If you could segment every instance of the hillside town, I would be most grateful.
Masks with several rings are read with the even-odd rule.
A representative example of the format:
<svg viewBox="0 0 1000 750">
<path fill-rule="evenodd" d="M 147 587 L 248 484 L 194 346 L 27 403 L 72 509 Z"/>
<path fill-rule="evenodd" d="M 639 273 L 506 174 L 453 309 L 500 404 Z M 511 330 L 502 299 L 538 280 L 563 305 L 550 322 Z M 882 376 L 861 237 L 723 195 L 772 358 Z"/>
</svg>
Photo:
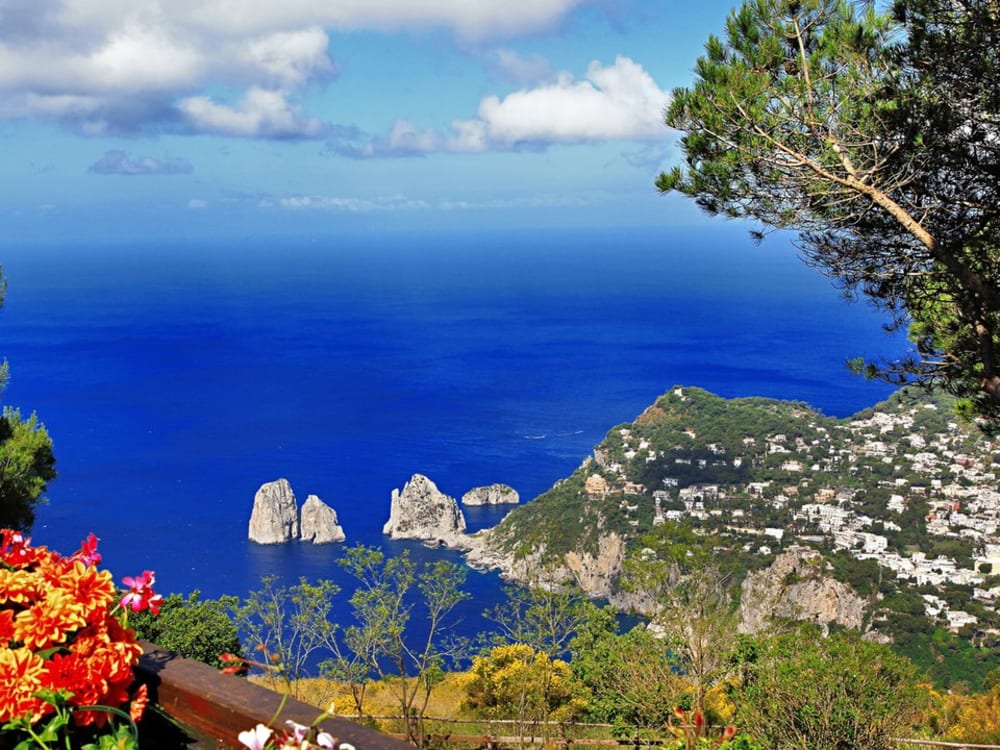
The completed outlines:
<svg viewBox="0 0 1000 750">
<path fill-rule="evenodd" d="M 632 424 L 615 428 L 597 450 L 586 472 L 583 491 L 590 499 L 616 503 L 633 536 L 666 523 L 688 524 L 726 544 L 739 543 L 743 552 L 768 557 L 791 545 L 806 544 L 877 564 L 879 573 L 920 592 L 926 616 L 956 632 L 985 625 L 971 609 L 995 613 L 1000 590 L 1000 497 L 993 451 L 996 445 L 973 426 L 962 425 L 941 400 L 912 402 L 899 398 L 846 420 L 835 420 L 796 405 L 773 406 L 770 411 L 788 415 L 777 431 L 751 432 L 736 409 L 727 421 L 740 427 L 720 434 L 719 421 L 704 418 L 706 399 L 722 400 L 696 389 L 674 388 Z M 942 589 L 969 588 L 974 607 L 955 607 L 955 597 L 941 597 Z"/>
</svg>

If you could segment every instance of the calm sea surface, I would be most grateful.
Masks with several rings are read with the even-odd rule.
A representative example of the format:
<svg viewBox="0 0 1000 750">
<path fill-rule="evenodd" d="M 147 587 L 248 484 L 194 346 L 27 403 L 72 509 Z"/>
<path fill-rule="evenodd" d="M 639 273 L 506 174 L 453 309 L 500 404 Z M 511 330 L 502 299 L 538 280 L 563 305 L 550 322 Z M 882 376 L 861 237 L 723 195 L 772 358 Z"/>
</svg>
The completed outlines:
<svg viewBox="0 0 1000 750">
<path fill-rule="evenodd" d="M 903 345 L 881 331 L 879 317 L 862 304 L 846 304 L 827 280 L 802 265 L 786 242 L 776 238 L 756 248 L 738 227 L 714 226 L 708 229 L 415 235 L 115 246 L 0 247 L 9 289 L 0 320 L 0 353 L 10 361 L 12 377 L 3 402 L 37 412 L 53 436 L 60 471 L 34 529 L 34 540 L 69 553 L 90 530 L 100 536 L 106 563 L 119 577 L 154 568 L 161 591 L 246 594 L 265 575 L 341 578 L 335 563 L 343 547 L 294 544 L 265 548 L 246 541 L 247 523 L 255 491 L 262 483 L 286 476 L 301 501 L 312 492 L 337 509 L 350 542 L 377 544 L 430 559 L 443 554 L 415 545 L 388 544 L 381 535 L 392 490 L 420 471 L 456 498 L 473 486 L 506 481 L 529 500 L 572 471 L 612 426 L 632 419 L 672 384 L 696 385 L 727 397 L 757 395 L 807 401 L 828 414 L 844 417 L 885 397 L 891 390 L 847 374 L 843 362 L 849 356 L 899 353 Z M 472 572 L 466 629 L 478 630 L 478 613 L 498 596 L 498 577 Z M 471 528 L 495 524 L 503 511 L 466 509 Z"/>
</svg>

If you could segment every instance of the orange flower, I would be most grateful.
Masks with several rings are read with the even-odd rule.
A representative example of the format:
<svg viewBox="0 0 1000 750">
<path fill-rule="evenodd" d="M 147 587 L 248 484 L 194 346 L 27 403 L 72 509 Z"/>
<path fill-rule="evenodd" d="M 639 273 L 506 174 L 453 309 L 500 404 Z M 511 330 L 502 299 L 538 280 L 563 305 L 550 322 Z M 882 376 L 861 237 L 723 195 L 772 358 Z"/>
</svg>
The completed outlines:
<svg viewBox="0 0 1000 750">
<path fill-rule="evenodd" d="M 95 537 L 88 538 L 79 552 L 67 559 L 42 547 L 34 547 L 18 532 L 0 529 L 0 723 L 23 716 L 34 722 L 55 708 L 32 694 L 42 689 L 68 692 L 70 706 L 104 705 L 123 706 L 129 704 L 129 688 L 134 680 L 132 669 L 142 652 L 133 631 L 123 625 L 116 614 L 119 594 L 109 571 L 99 571 Z M 75 724 L 103 726 L 108 717 L 104 711 L 76 711 L 73 715 Z M 132 715 L 141 715 L 149 696 L 144 689 L 137 692 Z M 146 586 L 141 593 L 153 603 L 154 593 Z M 142 578 L 152 584 L 153 572 L 145 572 Z"/>
<path fill-rule="evenodd" d="M 132 701 L 129 713 L 132 720 L 136 722 L 141 719 L 148 704 L 148 686 L 145 684 L 141 684 L 134 695 Z"/>
<path fill-rule="evenodd" d="M 86 566 L 81 562 L 77 561 L 73 565 L 72 577 L 66 583 L 66 588 L 71 591 L 75 601 L 83 605 L 85 614 L 89 618 L 89 614 L 93 611 L 101 608 L 105 609 L 115 601 L 117 594 L 110 571 L 99 571 L 95 568 Z"/>
<path fill-rule="evenodd" d="M 82 613 L 82 606 L 73 599 L 71 595 L 61 590 L 49 591 L 44 600 L 15 615 L 14 622 L 15 639 L 23 642 L 27 648 L 40 649 L 65 643 L 69 634 L 85 625 L 86 621 Z"/>
<path fill-rule="evenodd" d="M 12 570 L 0 568 L 0 602 L 9 603 L 27 604 L 36 600 L 41 594 L 39 587 L 40 581 L 32 572 L 25 570 Z"/>
<path fill-rule="evenodd" d="M 16 649 L 0 649 L 0 721 L 5 721 L 28 714 L 35 718 L 42 716 L 42 702 L 32 695 L 42 687 L 41 678 L 43 666 L 42 659 L 25 647 Z"/>
</svg>

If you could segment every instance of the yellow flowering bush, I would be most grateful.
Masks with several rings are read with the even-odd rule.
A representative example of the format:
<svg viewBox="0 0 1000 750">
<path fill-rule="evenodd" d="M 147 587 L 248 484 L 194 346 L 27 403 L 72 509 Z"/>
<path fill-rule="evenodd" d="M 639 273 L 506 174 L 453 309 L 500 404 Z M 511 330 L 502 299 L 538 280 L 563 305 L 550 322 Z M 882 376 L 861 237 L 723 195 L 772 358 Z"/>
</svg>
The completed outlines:
<svg viewBox="0 0 1000 750">
<path fill-rule="evenodd" d="M 75 727 L 103 728 L 110 710 L 128 709 L 133 721 L 139 719 L 146 704 L 145 685 L 130 695 L 134 667 L 143 651 L 133 631 L 126 626 L 128 609 L 157 611 L 161 600 L 153 591 L 154 574 L 149 571 L 123 582 L 130 588 L 123 594 L 115 586 L 110 572 L 98 569 L 97 539 L 92 533 L 77 552 L 67 558 L 42 546 L 34 546 L 18 531 L 0 529 L 0 728 L 10 737 L 26 736 L 45 747 L 55 725 L 63 734 Z"/>
</svg>

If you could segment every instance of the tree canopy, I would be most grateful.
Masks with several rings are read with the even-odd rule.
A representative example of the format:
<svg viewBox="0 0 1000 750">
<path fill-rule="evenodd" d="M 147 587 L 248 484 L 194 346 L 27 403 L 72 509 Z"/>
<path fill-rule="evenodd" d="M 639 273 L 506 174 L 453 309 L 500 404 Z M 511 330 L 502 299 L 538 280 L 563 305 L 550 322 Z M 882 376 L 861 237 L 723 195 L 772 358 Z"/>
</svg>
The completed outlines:
<svg viewBox="0 0 1000 750">
<path fill-rule="evenodd" d="M 659 175 L 657 188 L 687 194 L 709 213 L 756 220 L 764 226 L 757 236 L 774 229 L 795 230 L 805 259 L 838 281 L 850 296 L 864 295 L 889 315 L 889 328 L 907 327 L 914 351 L 902 361 L 855 363 L 865 374 L 892 382 L 942 386 L 955 395 L 966 415 L 986 418 L 986 427 L 1000 428 L 1000 5 L 996 0 L 896 0 L 888 12 L 842 0 L 748 0 L 727 19 L 724 39 L 710 37 L 696 65 L 694 85 L 674 91 L 665 123 L 681 131 L 685 165 Z"/>
<path fill-rule="evenodd" d="M 30 530 L 35 518 L 35 507 L 43 498 L 48 482 L 56 477 L 55 462 L 51 438 L 34 413 L 23 419 L 19 410 L 10 406 L 3 406 L 0 412 L 0 527 Z M 8 365 L 4 360 L 0 365 L 0 395 L 6 385 L 8 377 Z M 7 284 L 0 269 L 0 307 L 2 307 Z"/>
</svg>

